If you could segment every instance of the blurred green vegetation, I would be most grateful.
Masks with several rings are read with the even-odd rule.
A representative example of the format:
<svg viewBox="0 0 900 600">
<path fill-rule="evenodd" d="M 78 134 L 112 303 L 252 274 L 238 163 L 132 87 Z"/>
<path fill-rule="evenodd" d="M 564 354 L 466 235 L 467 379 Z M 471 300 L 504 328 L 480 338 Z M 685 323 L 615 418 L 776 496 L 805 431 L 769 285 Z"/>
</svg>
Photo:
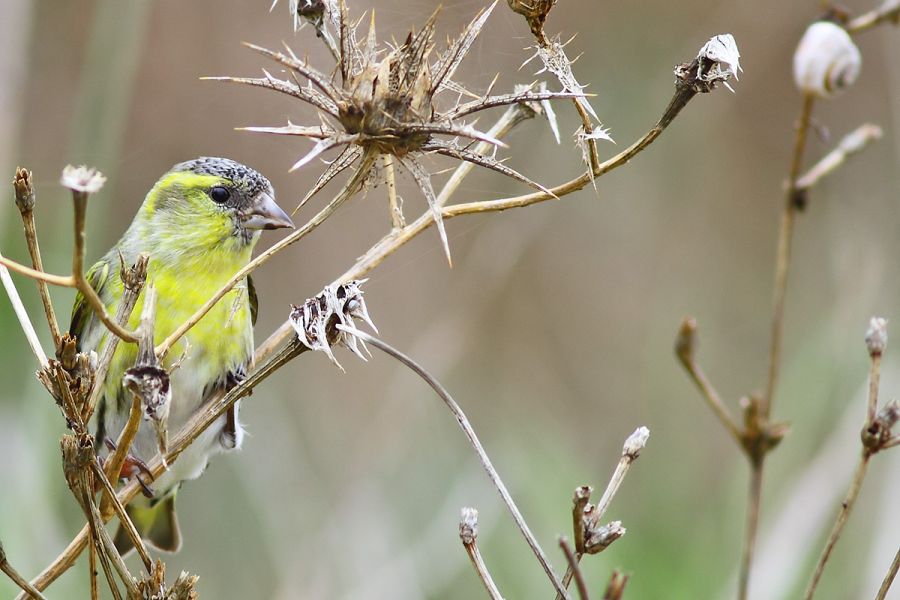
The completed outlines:
<svg viewBox="0 0 900 600">
<path fill-rule="evenodd" d="M 583 0 L 559 3 L 547 31 L 579 35 L 568 48 L 596 109 L 619 144 L 600 147 L 609 156 L 651 127 L 671 96 L 673 65 L 688 59 L 714 33 L 734 33 L 745 69 L 733 95 L 724 90 L 696 99 L 650 150 L 579 194 L 527 209 L 447 222 L 455 267 L 447 269 L 434 231 L 428 231 L 376 270 L 366 288 L 370 311 L 384 338 L 430 367 L 460 402 L 558 571 L 563 568 L 555 537 L 570 530 L 571 490 L 579 484 L 604 488 L 626 436 L 643 424 L 652 436 L 607 516 L 622 521 L 629 533 L 606 552 L 581 563 L 596 597 L 614 567 L 631 574 L 626 598 L 732 598 L 743 527 L 747 466 L 675 363 L 671 347 L 680 318 L 691 313 L 700 323 L 700 360 L 730 405 L 763 385 L 776 233 L 794 121 L 801 105 L 790 76 L 792 49 L 820 3 L 663 1 L 596 4 Z M 450 415 L 423 384 L 378 354 L 367 364 L 343 357 L 344 375 L 321 356 L 304 356 L 257 390 L 241 411 L 250 434 L 239 454 L 222 458 L 178 496 L 185 548 L 167 561 L 170 576 L 183 569 L 199 574 L 205 598 L 474 598 L 483 593 L 456 535 L 459 506 L 481 510 L 479 543 L 499 587 L 507 598 L 550 598 L 551 589 Z M 197 80 L 202 75 L 255 75 L 261 63 L 240 41 L 276 46 L 283 40 L 321 66 L 331 64 L 309 30 L 294 34 L 283 2 L 270 14 L 267 2 L 4 0 L 0 28 L 1 174 L 20 164 L 33 169 L 38 185 L 38 224 L 47 269 L 64 273 L 70 263 L 70 204 L 55 181 L 66 162 L 89 163 L 112 177 L 90 206 L 89 259 L 97 258 L 115 241 L 158 176 L 175 163 L 201 154 L 226 156 L 251 164 L 271 177 L 284 206 L 302 197 L 320 171 L 315 166 L 287 174 L 306 142 L 233 132 L 235 126 L 316 122 L 310 109 L 263 92 Z M 844 95 L 817 107 L 811 160 L 864 120 L 881 124 L 886 137 L 817 189 L 798 224 L 786 319 L 785 364 L 773 414 L 792 423 L 792 432 L 768 463 L 754 598 L 791 598 L 801 590 L 853 469 L 867 364 L 862 338 L 868 317 L 875 313 L 900 323 L 897 275 L 900 218 L 897 125 L 900 114 L 900 32 L 886 26 L 858 38 L 865 61 L 859 83 Z M 32 376 L 33 362 L 6 298 L 0 300 L 0 533 L 11 562 L 28 577 L 45 566 L 84 523 L 61 477 L 57 440 L 64 430 L 57 410 Z M 286 317 L 287 305 L 317 293 L 390 227 L 383 190 L 379 188 L 356 200 L 307 240 L 266 265 L 255 278 L 261 299 L 260 340 Z M 871 598 L 890 562 L 900 534 L 895 514 L 900 460 L 896 453 L 875 458 L 862 497 L 822 582 L 820 599 Z M 472 89 L 484 89 L 499 71 L 498 90 L 533 79 L 532 65 L 518 72 L 531 40 L 524 22 L 500 3 L 458 76 Z M 582 168 L 567 136 L 558 147 L 545 123 L 521 125 L 510 138 L 511 165 L 546 185 L 562 181 Z M 381 39 L 400 38 L 433 11 L 433 2 L 376 3 Z M 489 173 L 474 173 L 456 196 L 461 201 L 502 197 L 523 191 L 514 183 Z M 9 189 L 0 208 L 0 251 L 23 261 L 27 254 Z M 443 5 L 440 34 L 454 35 L 483 4 L 470 0 Z M 85 598 L 87 567 L 83 560 L 50 590 L 52 598 Z M 900 363 L 889 346 L 882 396 L 900 387 Z M 40 303 L 32 283 L 15 279 L 37 322 Z M 557 105 L 565 135 L 578 126 L 571 108 Z M 58 312 L 66 316 L 73 294 L 54 289 Z M 408 215 L 424 208 L 406 181 Z M 0 598 L 14 593 L 9 581 L 0 577 Z M 803 478 L 823 455 L 821 476 Z M 871 8 L 868 1 L 853 0 L 853 12 Z M 374 5 L 353 3 L 357 16 Z"/>
</svg>

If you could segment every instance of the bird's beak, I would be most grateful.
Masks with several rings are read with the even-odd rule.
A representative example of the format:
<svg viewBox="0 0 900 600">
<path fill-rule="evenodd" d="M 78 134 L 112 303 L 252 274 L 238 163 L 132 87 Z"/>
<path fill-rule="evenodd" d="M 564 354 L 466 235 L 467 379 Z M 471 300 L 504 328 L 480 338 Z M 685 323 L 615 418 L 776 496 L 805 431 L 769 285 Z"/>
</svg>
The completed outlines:
<svg viewBox="0 0 900 600">
<path fill-rule="evenodd" d="M 243 219 L 244 228 L 256 230 L 268 230 L 280 228 L 294 228 L 294 224 L 290 218 L 278 205 L 270 194 L 263 192 L 257 195 L 252 206 Z"/>
</svg>

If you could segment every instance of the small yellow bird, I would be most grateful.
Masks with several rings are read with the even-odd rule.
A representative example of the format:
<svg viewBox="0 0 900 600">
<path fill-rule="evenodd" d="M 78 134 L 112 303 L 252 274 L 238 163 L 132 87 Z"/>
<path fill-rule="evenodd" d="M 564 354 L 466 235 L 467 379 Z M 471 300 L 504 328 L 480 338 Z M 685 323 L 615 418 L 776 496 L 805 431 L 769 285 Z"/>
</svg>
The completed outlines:
<svg viewBox="0 0 900 600">
<path fill-rule="evenodd" d="M 128 265 L 134 263 L 142 252 L 150 254 L 146 286 L 153 285 L 158 293 L 154 343 L 159 343 L 190 317 L 249 260 L 262 230 L 294 226 L 289 217 L 276 203 L 271 183 L 255 170 L 229 159 L 204 157 L 176 165 L 152 187 L 131 224 L 118 243 L 88 271 L 87 279 L 113 314 L 123 296 L 123 285 L 117 274 L 120 254 Z M 173 347 L 163 365 L 167 370 L 183 355 L 181 366 L 171 373 L 172 396 L 168 424 L 169 431 L 178 431 L 214 393 L 231 388 L 243 379 L 254 349 L 253 332 L 257 311 L 257 297 L 250 277 L 235 287 Z M 175 494 L 183 481 L 200 477 L 212 455 L 240 447 L 243 436 L 237 405 L 203 433 L 153 484 L 153 499 L 135 499 L 127 508 L 141 535 L 160 550 L 177 551 L 181 542 L 174 506 Z M 97 445 L 117 438 L 127 420 L 131 401 L 122 384 L 125 371 L 135 365 L 137 346 L 120 342 L 105 379 L 97 413 Z M 70 333 L 77 337 L 80 351 L 99 350 L 109 333 L 79 293 L 73 308 Z M 157 436 L 152 423 L 142 422 L 131 448 L 132 457 L 147 462 L 158 453 Z M 128 327 L 136 329 L 144 297 L 141 293 Z M 121 528 L 115 542 L 123 552 L 132 546 Z"/>
</svg>

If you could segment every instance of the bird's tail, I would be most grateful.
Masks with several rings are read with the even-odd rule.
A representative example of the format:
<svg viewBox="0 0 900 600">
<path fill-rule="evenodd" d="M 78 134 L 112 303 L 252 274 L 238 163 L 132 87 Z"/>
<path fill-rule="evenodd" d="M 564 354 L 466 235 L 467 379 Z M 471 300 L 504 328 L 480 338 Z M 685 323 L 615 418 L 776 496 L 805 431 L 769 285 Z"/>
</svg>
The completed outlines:
<svg viewBox="0 0 900 600">
<path fill-rule="evenodd" d="M 181 536 L 175 509 L 175 495 L 173 494 L 151 507 L 141 507 L 132 505 L 126 506 L 126 511 L 134 524 L 141 538 L 161 551 L 176 552 L 181 548 Z M 120 525 L 114 540 L 115 547 L 123 556 L 134 548 L 132 540 L 125 529 Z"/>
</svg>

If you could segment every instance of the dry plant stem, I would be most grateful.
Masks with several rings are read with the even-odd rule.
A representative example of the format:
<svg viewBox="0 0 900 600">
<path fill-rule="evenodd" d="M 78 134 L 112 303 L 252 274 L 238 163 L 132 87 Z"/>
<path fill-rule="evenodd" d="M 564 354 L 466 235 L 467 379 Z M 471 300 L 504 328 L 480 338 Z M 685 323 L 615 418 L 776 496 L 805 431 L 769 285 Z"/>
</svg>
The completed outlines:
<svg viewBox="0 0 900 600">
<path fill-rule="evenodd" d="M 202 318 L 217 303 L 238 283 L 254 270 L 266 262 L 273 256 L 304 237 L 319 226 L 345 202 L 361 189 L 371 168 L 377 159 L 377 153 L 367 149 L 353 175 L 334 199 L 302 227 L 287 236 L 260 254 L 239 271 L 184 323 L 155 348 L 158 357 L 163 358 L 174 344 Z"/>
<path fill-rule="evenodd" d="M 762 400 L 762 413 L 764 420 L 769 417 L 780 364 L 780 358 L 785 301 L 791 254 L 795 217 L 797 208 L 796 204 L 797 180 L 801 171 L 814 101 L 814 97 L 807 93 L 803 99 L 801 114 L 797 128 L 781 222 L 776 259 L 776 267 L 773 297 L 773 312 L 769 353 L 768 375 L 765 393 Z"/>
<path fill-rule="evenodd" d="M 812 600 L 826 565 L 848 519 L 858 495 L 865 476 L 871 455 L 867 450 L 863 450 L 849 489 L 842 503 L 840 511 L 830 533 L 824 549 L 817 563 L 811 579 L 804 595 L 805 600 Z"/>
<path fill-rule="evenodd" d="M 89 553 L 89 559 L 88 564 L 89 570 L 89 574 L 90 596 L 91 600 L 99 600 L 99 590 L 97 578 L 96 553 L 95 547 L 91 544 L 88 549 Z"/>
<path fill-rule="evenodd" d="M 557 591 L 565 599 L 569 598 L 564 587 L 550 565 L 546 556 L 531 531 L 493 465 L 463 411 L 438 380 L 411 358 L 379 339 L 357 329 L 339 325 L 338 328 L 379 349 L 402 363 L 422 378 L 439 395 L 453 415 L 476 452 L 483 467 L 502 498 L 513 518 L 548 577 Z"/>
<path fill-rule="evenodd" d="M 877 408 L 880 380 L 880 369 L 882 356 L 879 352 L 871 355 L 867 409 L 867 424 L 871 424 L 875 421 L 877 413 Z"/>
<path fill-rule="evenodd" d="M 171 465 L 177 458 L 199 435 L 222 415 L 239 399 L 249 394 L 253 388 L 289 361 L 308 349 L 295 340 L 264 362 L 240 384 L 227 393 L 211 399 L 176 435 L 166 456 L 167 463 Z M 43 590 L 72 566 L 87 544 L 90 534 L 89 526 L 85 526 L 55 560 L 38 575 L 32 582 L 35 588 Z M 120 502 L 125 505 L 142 491 L 140 485 L 137 481 L 132 480 L 118 491 L 117 496 Z M 165 470 L 162 462 L 158 456 L 147 466 L 155 479 Z M 109 518 L 100 516 L 105 520 Z"/>
<path fill-rule="evenodd" d="M 128 342 L 137 342 L 136 334 L 118 325 L 108 313 L 102 301 L 86 279 L 83 272 L 74 272 L 69 276 L 62 276 L 50 274 L 27 267 L 0 255 L 0 264 L 13 271 L 36 280 L 45 282 L 62 287 L 77 288 L 108 330 L 118 337 Z M 73 259 L 73 265 L 83 266 L 84 259 L 83 230 L 79 236 L 76 229 L 76 250 Z M 84 215 L 78 216 L 78 205 L 76 201 L 76 223 L 84 224 Z M 73 194 L 83 194 L 80 192 L 73 192 Z"/>
<path fill-rule="evenodd" d="M 623 453 L 608 484 L 600 500 L 597 504 L 595 510 L 595 520 L 599 522 L 611 504 L 623 481 L 635 459 L 636 458 Z M 567 590 L 573 577 L 577 575 L 575 568 L 570 564 L 565 573 L 563 579 L 563 585 Z M 583 553 L 576 553 L 573 561 L 576 566 L 583 556 Z M 580 530 L 581 526 L 579 521 L 575 525 L 575 531 Z M 562 600 L 562 596 L 558 594 L 556 600 Z"/>
<path fill-rule="evenodd" d="M 885 2 L 882 6 L 859 16 L 851 20 L 845 27 L 849 34 L 854 34 L 861 33 L 878 25 L 889 21 L 897 24 L 900 17 L 900 4 L 891 5 L 891 3 Z"/>
<path fill-rule="evenodd" d="M 132 279 L 131 285 L 124 285 L 123 297 L 118 306 L 115 319 L 120 326 L 125 327 L 130 319 L 131 315 L 139 297 L 145 281 L 149 258 L 148 254 L 141 254 L 136 263 L 129 271 L 129 275 Z M 103 389 L 103 383 L 120 340 L 118 336 L 109 336 L 105 345 L 95 373 L 94 384 L 88 401 L 89 413 L 93 413 Z"/>
<path fill-rule="evenodd" d="M 104 473 L 103 469 L 96 460 L 90 464 L 95 476 L 100 480 L 107 494 L 104 498 L 111 498 L 114 512 L 119 518 L 121 526 L 124 527 L 130 538 L 148 573 L 152 573 L 152 561 L 145 545 L 136 528 L 127 513 L 123 504 L 118 500 L 115 490 L 109 480 Z M 101 506 L 101 516 L 102 514 L 102 504 Z M 108 518 L 104 516 L 104 520 Z"/>
<path fill-rule="evenodd" d="M 77 287 L 75 280 L 72 276 L 63 276 L 46 273 L 36 270 L 4 257 L 0 256 L 0 264 L 8 268 L 9 270 L 30 278 L 40 281 L 44 281 L 56 286 L 73 288 Z"/>
<path fill-rule="evenodd" d="M 0 545 L 0 569 L 21 589 L 31 598 L 38 600 L 46 600 L 42 593 L 19 574 L 8 561 L 1 543 Z"/>
<path fill-rule="evenodd" d="M 393 157 L 387 153 L 383 158 L 389 202 L 389 210 L 391 217 L 393 230 L 402 229 L 406 224 L 398 198 L 397 193 L 395 171 Z"/>
<path fill-rule="evenodd" d="M 2 282 L 27 341 L 41 368 L 46 368 L 48 365 L 48 359 L 41 345 L 38 337 L 33 325 L 23 304 L 13 281 L 4 263 L 4 257 L 0 253 L 0 280 Z"/>
<path fill-rule="evenodd" d="M 741 556 L 738 589 L 738 600 L 744 600 L 748 597 L 750 576 L 757 536 L 760 511 L 762 482 L 763 476 L 763 461 L 755 462 L 751 461 L 751 468 L 745 530 Z"/>
<path fill-rule="evenodd" d="M 578 565 L 578 560 L 572 549 L 569 545 L 566 537 L 562 536 L 559 540 L 559 545 L 563 552 L 568 562 L 568 569 L 573 573 L 576 584 L 581 600 L 589 600 L 589 595 L 587 587 L 582 574 Z"/>
<path fill-rule="evenodd" d="M 92 307 L 97 315 L 109 331 L 118 337 L 129 342 L 137 342 L 138 338 L 136 334 L 119 325 L 108 313 L 104 304 L 85 277 L 84 270 L 86 216 L 88 193 L 76 190 L 72 190 L 75 211 L 74 228 L 75 249 L 73 255 L 73 265 L 72 276 L 78 289 Z"/>
<path fill-rule="evenodd" d="M 29 209 L 21 211 L 26 241 L 32 261 L 32 265 L 35 270 L 43 271 L 42 259 L 36 230 L 33 210 Z M 57 346 L 61 336 L 58 323 L 50 297 L 47 282 L 38 280 L 37 285 L 50 331 L 54 341 L 54 347 Z"/>
<path fill-rule="evenodd" d="M 126 424 L 116 442 L 116 448 L 105 462 L 104 472 L 107 482 L 118 481 L 122 466 L 124 463 L 131 445 L 139 429 L 141 417 L 141 400 L 136 394 L 132 394 L 132 403 Z M 111 517 L 113 508 L 111 497 L 107 494 L 103 494 L 101 501 L 101 513 L 105 519 Z M 101 444 L 105 441 L 100 439 Z"/>
<path fill-rule="evenodd" d="M 881 128 L 875 125 L 867 123 L 862 125 L 844 137 L 835 149 L 828 153 L 803 175 L 797 179 L 795 186 L 796 191 L 806 190 L 816 185 L 824 178 L 840 167 L 850 156 L 863 150 L 868 144 L 881 138 L 882 134 Z"/>
<path fill-rule="evenodd" d="M 722 424 L 728 431 L 739 447 L 742 446 L 742 435 L 736 421 L 696 361 L 691 357 L 686 357 L 679 355 L 679 359 L 705 400 Z"/>
<path fill-rule="evenodd" d="M 116 442 L 116 447 L 113 453 L 106 462 L 104 469 L 105 475 L 109 482 L 118 481 L 121 468 L 124 463 L 134 438 L 139 430 L 142 409 L 140 397 L 136 394 L 132 394 L 132 402 L 128 419 Z M 140 325 L 138 331 L 139 337 L 150 340 L 144 343 L 152 344 L 155 326 L 157 295 L 154 286 L 149 286 L 146 290 Z M 101 504 L 101 513 L 106 520 L 112 515 L 111 497 L 104 495 Z M 102 444 L 106 440 L 98 440 Z"/>
<path fill-rule="evenodd" d="M 887 596 L 887 594 L 900 568 L 900 550 L 899 548 L 876 595 L 875 600 L 884 600 Z"/>
<path fill-rule="evenodd" d="M 464 547 L 471 561 L 491 600 L 503 600 L 503 596 L 501 595 L 484 562 L 476 541 L 473 540 L 471 544 L 463 543 Z"/>
</svg>

